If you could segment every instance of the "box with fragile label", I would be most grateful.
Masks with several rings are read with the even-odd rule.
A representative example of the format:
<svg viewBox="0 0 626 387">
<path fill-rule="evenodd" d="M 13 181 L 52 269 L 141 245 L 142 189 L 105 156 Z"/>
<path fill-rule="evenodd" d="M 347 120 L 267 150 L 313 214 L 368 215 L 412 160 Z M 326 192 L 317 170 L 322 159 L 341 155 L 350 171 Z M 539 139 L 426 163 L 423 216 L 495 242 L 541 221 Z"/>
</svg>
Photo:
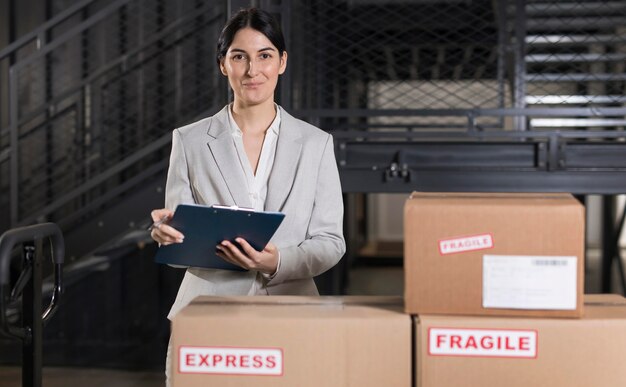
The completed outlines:
<svg viewBox="0 0 626 387">
<path fill-rule="evenodd" d="M 412 353 L 411 317 L 403 313 L 402 299 L 395 297 L 333 297 L 259 296 L 255 297 L 199 297 L 175 316 L 172 323 L 172 385 L 176 387 L 211 386 L 294 386 L 305 387 L 332 386 L 377 387 L 382 385 L 411 386 Z"/>
<path fill-rule="evenodd" d="M 414 193 L 405 203 L 404 234 L 405 305 L 407 313 L 557 317 L 580 317 L 582 313 L 582 301 L 584 272 L 585 220 L 584 208 L 571 194 L 481 193 Z"/>
<path fill-rule="evenodd" d="M 456 387 L 461 386 L 508 387 L 548 386 L 555 387 L 586 387 L 590 386 L 617 387 L 626 386 L 626 369 L 623 365 L 623 360 L 626 356 L 626 298 L 610 295 L 593 295 L 586 300 L 584 317 L 578 319 L 421 315 L 415 318 L 416 332 L 416 352 L 415 377 L 417 387 Z"/>
</svg>

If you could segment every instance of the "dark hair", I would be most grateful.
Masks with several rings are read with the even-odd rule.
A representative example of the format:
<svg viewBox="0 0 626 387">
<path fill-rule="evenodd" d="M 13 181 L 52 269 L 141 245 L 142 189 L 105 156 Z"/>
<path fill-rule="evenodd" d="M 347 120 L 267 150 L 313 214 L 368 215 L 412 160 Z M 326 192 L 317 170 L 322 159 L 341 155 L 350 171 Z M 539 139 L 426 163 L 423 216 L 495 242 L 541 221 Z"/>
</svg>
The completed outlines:
<svg viewBox="0 0 626 387">
<path fill-rule="evenodd" d="M 221 61 L 225 56 L 233 40 L 236 33 L 241 29 L 249 27 L 264 34 L 277 49 L 281 57 L 285 49 L 285 43 L 282 31 L 278 22 L 269 12 L 255 8 L 246 8 L 240 10 L 231 17 L 222 30 L 217 43 L 217 53 L 216 57 L 219 66 Z"/>
</svg>

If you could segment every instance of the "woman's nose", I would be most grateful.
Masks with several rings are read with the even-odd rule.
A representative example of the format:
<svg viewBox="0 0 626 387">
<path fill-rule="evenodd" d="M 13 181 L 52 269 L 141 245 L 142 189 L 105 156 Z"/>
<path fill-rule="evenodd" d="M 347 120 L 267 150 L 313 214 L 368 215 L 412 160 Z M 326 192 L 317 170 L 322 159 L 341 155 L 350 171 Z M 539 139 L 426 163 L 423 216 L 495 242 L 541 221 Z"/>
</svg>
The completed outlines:
<svg viewBox="0 0 626 387">
<path fill-rule="evenodd" d="M 257 74 L 257 68 L 256 64 L 254 60 L 250 60 L 248 63 L 248 75 L 252 77 Z"/>
</svg>

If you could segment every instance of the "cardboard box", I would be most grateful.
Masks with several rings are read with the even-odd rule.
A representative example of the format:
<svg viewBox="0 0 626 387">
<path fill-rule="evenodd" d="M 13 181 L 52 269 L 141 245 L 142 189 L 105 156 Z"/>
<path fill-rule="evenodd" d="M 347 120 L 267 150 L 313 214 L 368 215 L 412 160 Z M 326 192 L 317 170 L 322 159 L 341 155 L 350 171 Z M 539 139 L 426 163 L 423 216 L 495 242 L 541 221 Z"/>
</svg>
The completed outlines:
<svg viewBox="0 0 626 387">
<path fill-rule="evenodd" d="M 584 279 L 585 214 L 583 206 L 569 194 L 546 194 L 420 193 L 414 192 L 405 204 L 405 253 L 404 260 L 405 282 L 405 305 L 407 313 L 555 317 L 580 317 L 582 313 L 582 299 Z"/>
<path fill-rule="evenodd" d="M 587 300 L 583 319 L 553 319 L 424 315 L 415 317 L 417 354 L 415 376 L 418 387 L 456 387 L 460 386 L 507 387 L 549 386 L 554 387 L 587 387 L 591 386 L 614 387 L 626 387 L 626 368 L 623 363 L 626 356 L 626 299 L 620 298 L 597 296 Z"/>
<path fill-rule="evenodd" d="M 173 369 L 172 381 L 174 387 L 213 386 L 243 386 L 353 387 L 411 386 L 412 363 L 412 324 L 410 316 L 403 314 L 402 298 L 382 297 L 329 297 L 262 296 L 258 297 L 200 297 L 176 315 L 172 323 Z"/>
</svg>

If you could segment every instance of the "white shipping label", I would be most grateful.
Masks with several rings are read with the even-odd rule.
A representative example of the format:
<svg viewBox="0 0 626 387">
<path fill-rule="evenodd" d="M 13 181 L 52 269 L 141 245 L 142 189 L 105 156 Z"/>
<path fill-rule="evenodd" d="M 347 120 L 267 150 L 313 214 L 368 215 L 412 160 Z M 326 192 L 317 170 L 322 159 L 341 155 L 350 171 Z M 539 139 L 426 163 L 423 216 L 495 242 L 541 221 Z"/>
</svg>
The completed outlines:
<svg viewBox="0 0 626 387">
<path fill-rule="evenodd" d="M 577 305 L 577 256 L 521 256 L 499 255 L 483 255 L 483 307 L 488 308 L 530 309 L 549 310 L 575 310 Z"/>
<path fill-rule="evenodd" d="M 432 356 L 462 356 L 485 357 L 530 358 L 537 358 L 537 331 L 533 330 L 487 329 L 433 328 L 428 329 L 428 354 Z"/>
<path fill-rule="evenodd" d="M 178 373 L 220 374 L 243 375 L 270 375 L 279 376 L 283 374 L 283 353 L 281 349 L 277 348 L 251 348 L 229 347 L 205 347 L 179 346 Z"/>
</svg>

